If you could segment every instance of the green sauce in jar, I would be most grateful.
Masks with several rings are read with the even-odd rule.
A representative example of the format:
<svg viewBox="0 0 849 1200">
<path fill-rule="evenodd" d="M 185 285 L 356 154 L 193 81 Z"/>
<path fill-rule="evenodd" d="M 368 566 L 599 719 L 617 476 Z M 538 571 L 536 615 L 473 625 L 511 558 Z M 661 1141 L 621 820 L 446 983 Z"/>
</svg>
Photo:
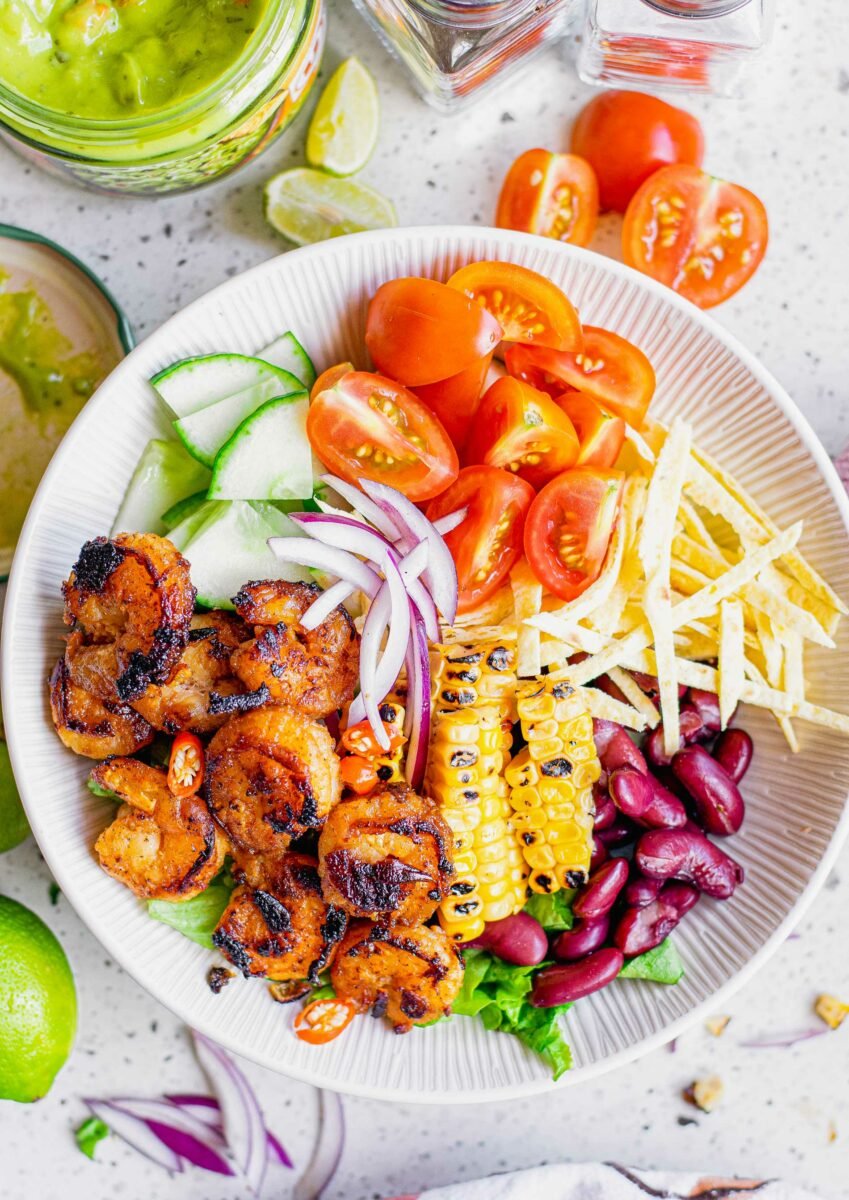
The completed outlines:
<svg viewBox="0 0 849 1200">
<path fill-rule="evenodd" d="M 0 7 L 0 78 L 26 98 L 58 113 L 107 121 L 160 112 L 195 96 L 226 73 L 242 55 L 260 23 L 270 0 L 26 0 L 5 0 Z"/>
</svg>

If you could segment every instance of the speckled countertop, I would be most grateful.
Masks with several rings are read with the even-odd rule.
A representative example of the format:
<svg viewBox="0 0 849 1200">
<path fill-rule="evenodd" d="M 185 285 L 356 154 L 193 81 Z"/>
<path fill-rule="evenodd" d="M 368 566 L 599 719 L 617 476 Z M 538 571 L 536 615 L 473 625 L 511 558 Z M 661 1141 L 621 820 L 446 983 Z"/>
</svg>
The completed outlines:
<svg viewBox="0 0 849 1200">
<path fill-rule="evenodd" d="M 826 1197 L 849 1196 L 849 1028 L 788 1050 L 745 1050 L 739 1043 L 760 1034 L 808 1027 L 815 993 L 827 990 L 849 998 L 849 960 L 844 914 L 849 906 L 849 850 L 798 933 L 727 1009 L 734 1019 L 720 1040 L 698 1027 L 677 1044 L 590 1085 L 529 1101 L 442 1110 L 348 1099 L 346 1151 L 327 1200 L 372 1200 L 431 1184 L 559 1159 L 608 1158 L 645 1167 L 705 1167 L 718 1174 L 781 1175 L 816 1188 Z M 709 168 L 749 186 L 764 199 L 771 217 L 772 244 L 764 266 L 749 287 L 715 314 L 781 379 L 833 454 L 849 436 L 849 220 L 849 13 L 843 0 L 807 4 L 783 3 L 772 53 L 743 101 L 691 101 L 706 128 Z M 2 1103 L 1 1200 L 236 1200 L 236 1185 L 196 1171 L 173 1180 L 112 1140 L 100 1145 L 96 1164 L 79 1155 L 70 1132 L 84 1114 L 81 1095 L 194 1090 L 202 1081 L 182 1026 L 110 961 L 61 896 L 51 906 L 49 873 L 32 842 L 0 859 L 0 890 L 29 904 L 52 924 L 73 959 L 80 994 L 81 1026 L 74 1057 L 47 1099 L 31 1108 Z M 29 226 L 66 244 L 100 273 L 123 303 L 140 339 L 180 307 L 218 282 L 284 249 L 261 218 L 260 186 L 268 174 L 301 160 L 304 120 L 263 158 L 235 177 L 199 193 L 153 202 L 91 196 L 40 174 L 0 147 L 0 220 Z M 569 122 L 587 95 L 563 53 L 551 52 L 529 73 L 460 119 L 445 119 L 421 104 L 345 0 L 332 2 L 328 67 L 349 53 L 358 53 L 379 77 L 385 113 L 380 145 L 363 177 L 394 197 L 402 223 L 488 223 L 502 175 L 516 154 L 534 144 L 565 149 Z M 306 1163 L 316 1131 L 316 1091 L 248 1065 L 270 1121 L 299 1165 Z M 705 1072 L 718 1072 L 727 1086 L 723 1105 L 708 1117 L 682 1102 L 681 1088 Z M 293 1177 L 280 1169 L 265 1194 L 289 1196 Z M 611 220 L 604 239 L 612 249 L 617 228 Z"/>
</svg>

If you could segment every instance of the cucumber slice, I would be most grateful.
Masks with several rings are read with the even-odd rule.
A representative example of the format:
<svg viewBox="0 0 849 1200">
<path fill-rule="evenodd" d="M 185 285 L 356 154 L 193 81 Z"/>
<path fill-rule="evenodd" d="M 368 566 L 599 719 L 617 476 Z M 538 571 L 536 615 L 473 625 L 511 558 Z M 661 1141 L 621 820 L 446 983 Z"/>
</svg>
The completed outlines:
<svg viewBox="0 0 849 1200">
<path fill-rule="evenodd" d="M 254 357 L 233 353 L 219 353 L 210 355 L 192 357 L 179 361 L 152 377 L 151 383 L 177 418 L 187 416 L 218 401 L 251 388 L 268 378 L 268 364 Z"/>
<path fill-rule="evenodd" d="M 207 498 L 206 489 L 194 493 L 177 502 L 162 515 L 161 521 L 167 531 L 175 528 L 185 519 L 197 511 Z"/>
<path fill-rule="evenodd" d="M 169 539 L 178 550 L 183 553 L 193 537 L 206 523 L 214 517 L 223 514 L 227 506 L 226 502 L 220 501 L 216 502 L 204 501 L 201 505 L 170 530 L 168 535 Z"/>
<path fill-rule="evenodd" d="M 210 478 L 209 471 L 187 452 L 179 442 L 152 439 L 142 453 L 121 504 L 111 532 L 143 532 L 162 534 L 168 528 L 162 515 L 179 501 L 200 489 L 206 490 Z"/>
<path fill-rule="evenodd" d="M 285 500 L 312 497 L 313 475 L 310 445 L 306 433 L 306 423 L 309 406 L 306 391 L 270 400 L 244 420 L 221 449 L 216 458 L 208 494 L 211 499 Z"/>
<path fill-rule="evenodd" d="M 274 526 L 268 522 L 262 509 L 246 501 L 211 501 L 186 520 L 185 525 L 196 521 L 200 512 L 201 520 L 185 544 L 179 547 L 191 565 L 191 579 L 197 590 L 197 601 L 204 606 L 233 609 L 232 598 L 245 583 L 259 579 L 310 580 L 308 570 L 279 561 L 268 548 L 267 539 L 279 532 L 297 537 L 299 530 L 281 513 L 277 513 Z"/>
<path fill-rule="evenodd" d="M 293 333 L 288 331 L 276 339 L 256 355 L 262 360 L 290 372 L 298 378 L 307 391 L 310 391 L 317 378 L 317 374 L 312 360 Z"/>
<path fill-rule="evenodd" d="M 217 454 L 244 420 L 269 400 L 293 395 L 304 396 L 304 390 L 296 378 L 288 372 L 263 363 L 266 377 L 249 388 L 226 397 L 173 422 L 176 432 L 190 454 L 212 469 Z"/>
</svg>

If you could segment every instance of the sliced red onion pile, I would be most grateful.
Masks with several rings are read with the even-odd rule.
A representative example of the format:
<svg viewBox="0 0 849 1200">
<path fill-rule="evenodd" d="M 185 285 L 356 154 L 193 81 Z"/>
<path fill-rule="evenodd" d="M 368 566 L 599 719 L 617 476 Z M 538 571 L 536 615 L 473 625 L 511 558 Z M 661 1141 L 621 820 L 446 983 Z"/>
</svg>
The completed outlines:
<svg viewBox="0 0 849 1200">
<path fill-rule="evenodd" d="M 433 524 L 399 490 L 362 478 L 360 488 L 327 474 L 321 479 L 353 506 L 354 513 L 342 513 L 321 503 L 322 512 L 289 514 L 308 537 L 273 537 L 267 543 L 276 556 L 284 561 L 321 570 L 336 579 L 303 615 L 301 623 L 308 630 L 319 626 L 334 608 L 359 589 L 371 599 L 361 639 L 359 677 L 360 689 L 351 706 L 348 719 L 352 724 L 367 719 L 380 746 L 388 751 L 389 740 L 378 708 L 394 687 L 402 668 L 406 667 L 408 691 L 406 732 L 409 740 L 405 775 L 412 787 L 419 787 L 423 779 L 429 738 L 430 694 L 429 642 L 440 639 L 440 617 L 450 625 L 456 617 L 458 593 L 456 569 L 443 535 L 463 521 L 465 510 L 450 514 Z"/>
<path fill-rule="evenodd" d="M 109 1126 L 112 1132 L 149 1159 L 171 1172 L 180 1173 L 187 1164 L 221 1175 L 238 1177 L 249 1193 L 259 1196 L 269 1160 L 291 1169 L 293 1163 L 283 1146 L 266 1127 L 256 1095 L 244 1074 L 226 1052 L 202 1035 L 195 1033 L 193 1037 L 198 1058 L 216 1095 L 178 1094 L 157 1098 L 116 1097 L 105 1099 L 87 1098 L 85 1102 L 93 1114 Z"/>
</svg>

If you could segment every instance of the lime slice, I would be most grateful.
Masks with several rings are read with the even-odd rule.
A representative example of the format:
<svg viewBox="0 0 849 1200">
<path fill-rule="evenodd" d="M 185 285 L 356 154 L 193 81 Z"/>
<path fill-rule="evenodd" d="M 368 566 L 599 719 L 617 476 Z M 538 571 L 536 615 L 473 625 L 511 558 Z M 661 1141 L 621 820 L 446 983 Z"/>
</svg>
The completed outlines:
<svg viewBox="0 0 849 1200">
<path fill-rule="evenodd" d="M 322 93 L 310 123 L 306 145 L 306 156 L 311 165 L 338 176 L 352 175 L 364 167 L 375 148 L 379 129 L 379 96 L 374 78 L 355 56 L 344 61 L 335 72 Z"/>
<path fill-rule="evenodd" d="M 0 1086 L 0 1098 L 27 1103 L 44 1096 L 70 1053 L 76 1031 L 77 1007 L 74 981 L 65 953 L 53 933 L 38 916 L 14 900 L 0 896 Z"/>
<path fill-rule="evenodd" d="M 349 180 L 337 178 L 309 168 L 296 168 L 278 174 L 267 183 L 265 190 L 265 213 L 270 224 L 281 234 L 298 245 L 309 244 L 351 233 L 397 225 L 397 216 L 392 202 L 372 189 Z"/>
</svg>

